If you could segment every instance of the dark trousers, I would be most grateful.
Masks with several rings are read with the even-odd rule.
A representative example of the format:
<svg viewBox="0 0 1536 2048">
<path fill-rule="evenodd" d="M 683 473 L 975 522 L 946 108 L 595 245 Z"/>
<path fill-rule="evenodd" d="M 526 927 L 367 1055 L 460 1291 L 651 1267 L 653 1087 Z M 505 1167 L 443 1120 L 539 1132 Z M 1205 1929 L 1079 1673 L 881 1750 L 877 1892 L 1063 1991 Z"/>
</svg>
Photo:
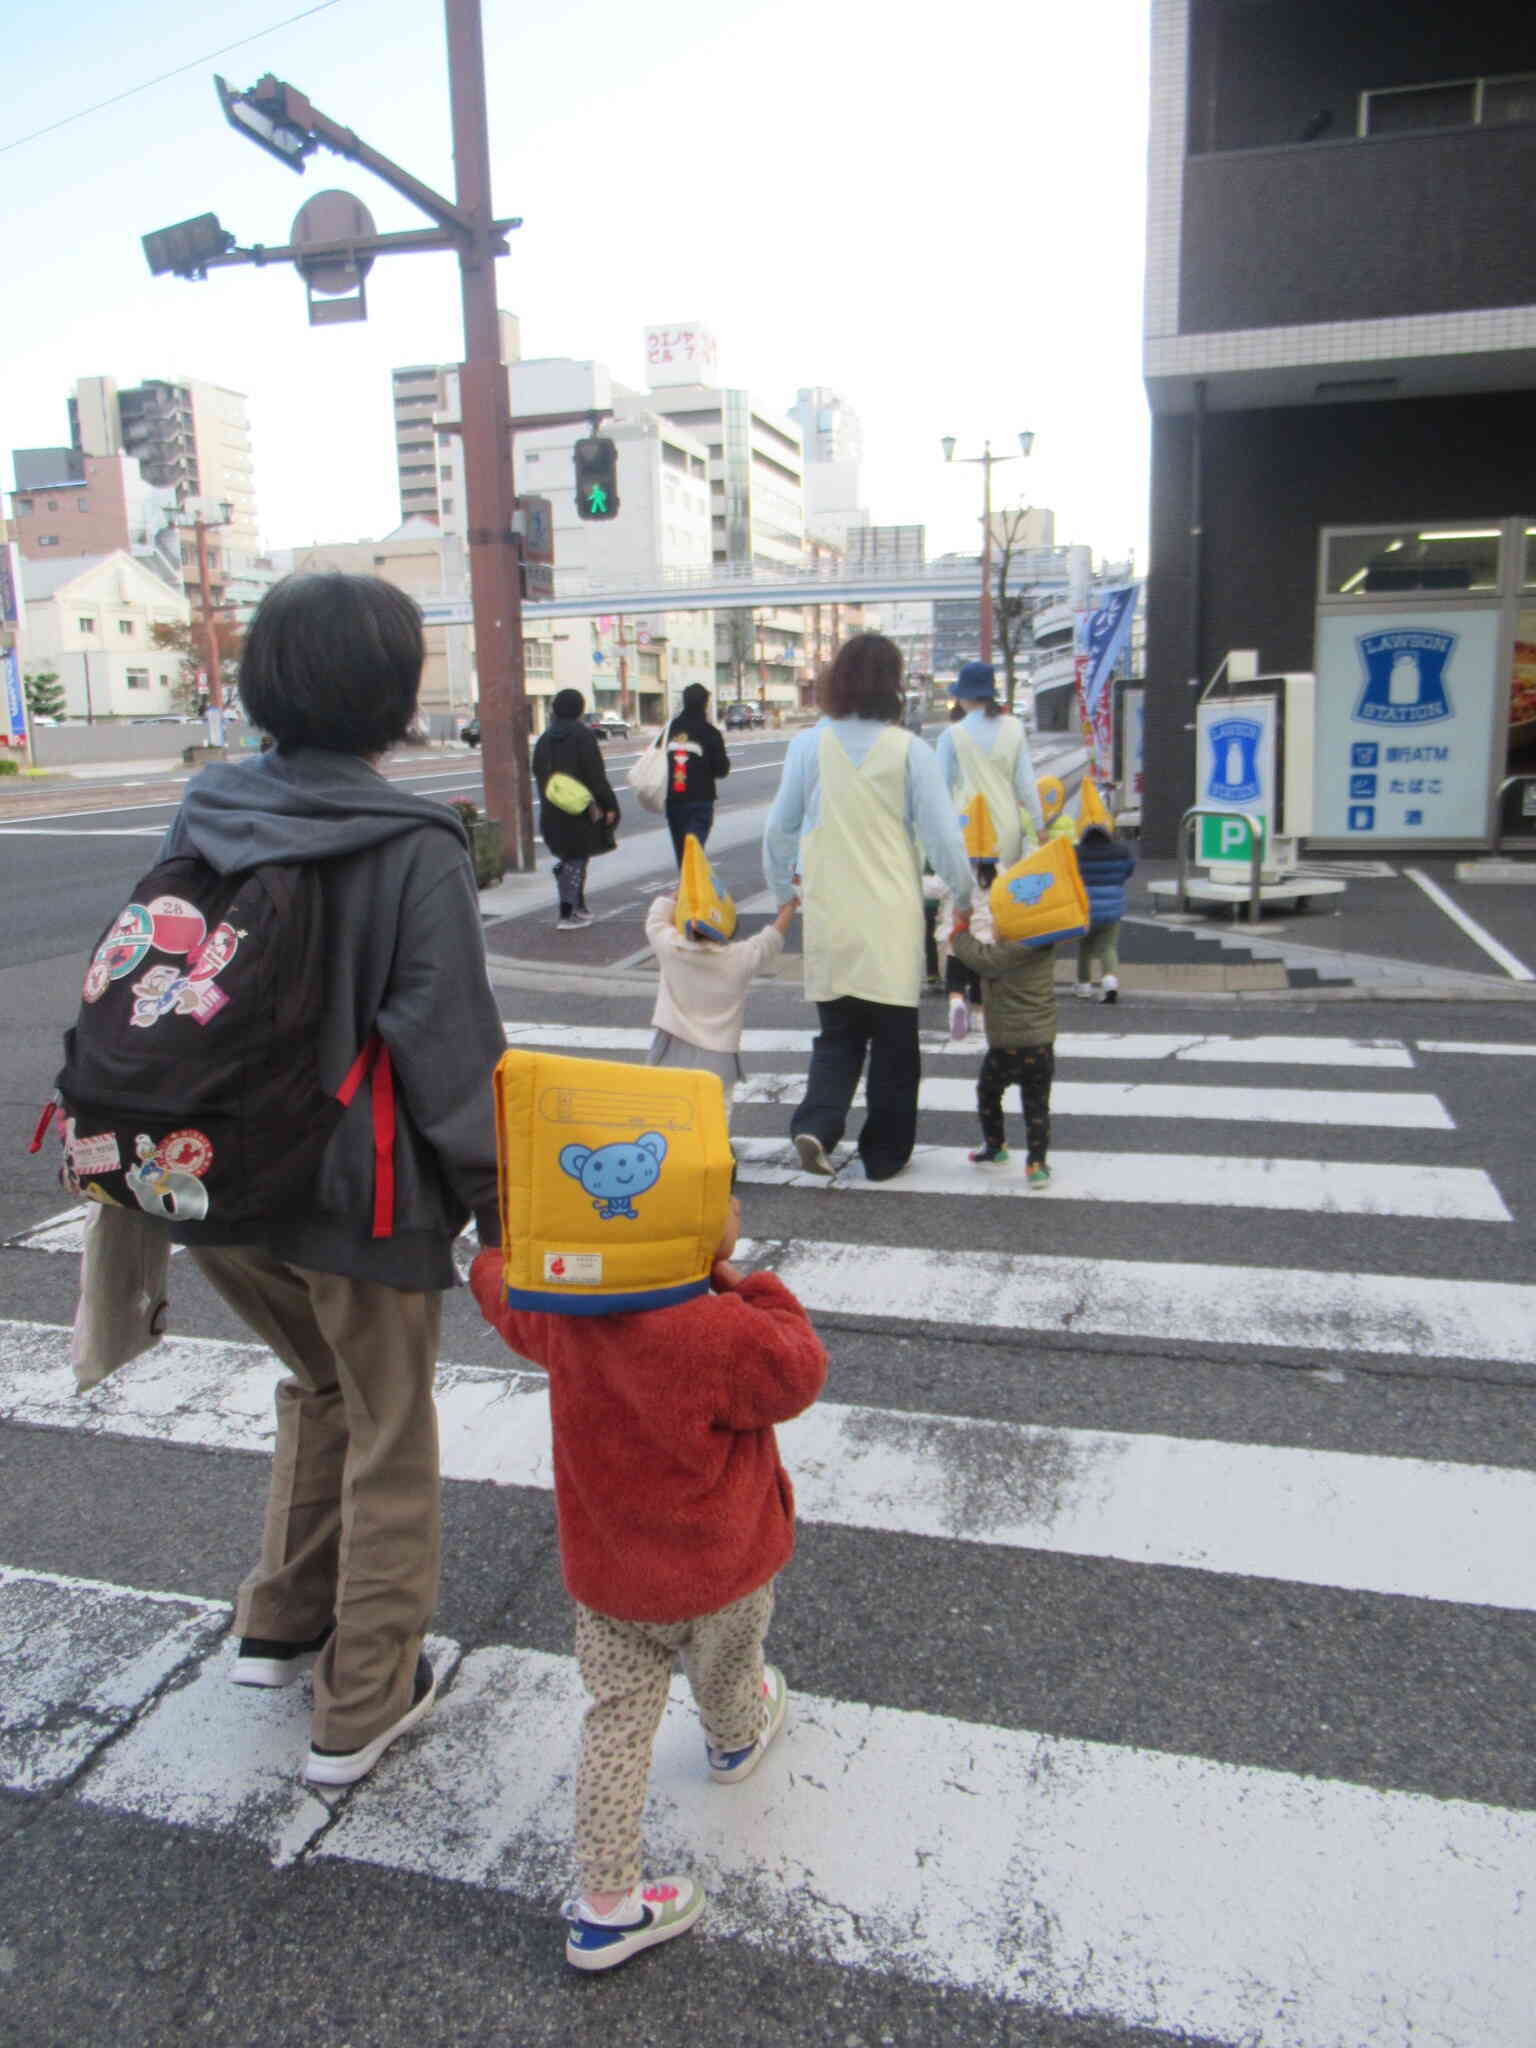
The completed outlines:
<svg viewBox="0 0 1536 2048">
<path fill-rule="evenodd" d="M 817 1003 L 820 1025 L 813 1047 L 805 1094 L 791 1121 L 791 1136 L 812 1133 L 830 1154 L 843 1136 L 850 1104 L 867 1061 L 867 1111 L 858 1141 L 858 1151 L 870 1179 L 888 1178 L 908 1162 L 915 1143 L 918 1089 L 921 1075 L 917 1009 L 878 1003 L 850 996 Z"/>
<path fill-rule="evenodd" d="M 674 848 L 675 857 L 680 867 L 683 857 L 684 841 L 690 833 L 697 837 L 701 845 L 706 845 L 712 825 L 714 810 L 713 802 L 667 799 L 665 813 Z"/>
<path fill-rule="evenodd" d="M 973 1006 L 982 1003 L 982 989 L 980 977 L 951 953 L 947 958 L 945 968 L 945 990 L 951 996 L 958 994 L 963 995 Z"/>
<path fill-rule="evenodd" d="M 1049 1103 L 1054 1070 L 1054 1047 L 1048 1045 L 1025 1048 L 988 1048 L 977 1083 L 977 1103 L 984 1143 L 993 1150 L 1004 1146 L 1003 1098 L 1009 1086 L 1019 1086 L 1025 1121 L 1028 1165 L 1046 1164 L 1050 1135 Z"/>
<path fill-rule="evenodd" d="M 561 918 L 567 918 L 577 909 L 585 910 L 585 884 L 588 866 L 587 858 L 557 860 L 554 870 Z"/>
</svg>

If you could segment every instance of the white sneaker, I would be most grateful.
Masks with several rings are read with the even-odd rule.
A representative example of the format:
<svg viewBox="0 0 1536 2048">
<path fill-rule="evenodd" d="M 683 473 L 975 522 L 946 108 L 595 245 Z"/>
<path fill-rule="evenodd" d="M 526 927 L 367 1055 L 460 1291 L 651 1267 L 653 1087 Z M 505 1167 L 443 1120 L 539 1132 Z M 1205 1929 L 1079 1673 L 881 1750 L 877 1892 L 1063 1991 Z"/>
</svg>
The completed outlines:
<svg viewBox="0 0 1536 2048">
<path fill-rule="evenodd" d="M 951 998 L 950 1011 L 950 1036 L 953 1042 L 962 1042 L 968 1035 L 970 1028 L 970 1013 L 968 1001 L 962 994 L 956 994 Z"/>
<path fill-rule="evenodd" d="M 727 1751 L 707 1745 L 706 1750 L 710 1776 L 716 1783 L 727 1784 L 739 1782 L 753 1773 L 782 1728 L 787 1712 L 787 1683 L 779 1667 L 764 1665 L 763 1693 L 767 1706 L 767 1718 L 762 1731 L 753 1743 L 737 1750 Z"/>
<path fill-rule="evenodd" d="M 431 1710 L 436 1698 L 435 1674 L 428 1659 L 423 1654 L 418 1658 L 411 1705 L 390 1727 L 363 1747 L 349 1751 L 323 1749 L 311 1744 L 303 1775 L 310 1784 L 326 1787 L 340 1787 L 355 1783 L 370 1772 L 393 1743 L 420 1722 Z"/>
<path fill-rule="evenodd" d="M 593 915 L 587 910 L 582 907 L 573 912 L 569 921 L 573 927 L 582 927 L 589 926 L 594 922 Z"/>
<path fill-rule="evenodd" d="M 602 1971 L 618 1967 L 643 1949 L 687 1932 L 697 1919 L 704 1905 L 704 1893 L 694 1880 L 681 1874 L 640 1881 L 610 1912 L 599 1915 L 580 1898 L 568 1901 L 561 1910 L 570 1927 L 565 1946 L 566 1961 L 582 1971 Z"/>
<path fill-rule="evenodd" d="M 1105 974 L 1102 979 L 1100 987 L 1100 1000 L 1107 1004 L 1117 1003 L 1118 998 L 1118 981 L 1117 976 L 1110 974 Z"/>
<path fill-rule="evenodd" d="M 1077 998 L 1087 1000 L 1093 997 L 1094 991 L 1091 982 L 1085 980 L 1081 980 L 1076 983 L 1074 993 Z"/>
</svg>

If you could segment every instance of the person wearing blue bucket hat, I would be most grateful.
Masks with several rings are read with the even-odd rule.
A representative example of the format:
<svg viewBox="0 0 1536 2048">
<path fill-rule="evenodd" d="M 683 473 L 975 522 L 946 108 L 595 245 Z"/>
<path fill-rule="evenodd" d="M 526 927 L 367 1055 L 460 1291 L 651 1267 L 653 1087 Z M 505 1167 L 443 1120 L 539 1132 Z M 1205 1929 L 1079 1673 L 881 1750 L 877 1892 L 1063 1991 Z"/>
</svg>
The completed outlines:
<svg viewBox="0 0 1536 2048">
<path fill-rule="evenodd" d="M 950 689 L 958 715 L 938 740 L 936 752 L 948 788 L 963 821 L 969 822 L 967 845 L 985 887 L 999 869 L 1011 867 L 1023 854 L 1027 829 L 1031 841 L 1044 837 L 1045 823 L 1033 761 L 1023 725 L 999 704 L 995 671 L 990 663 L 978 660 L 964 663 Z M 965 975 L 950 980 L 951 1036 L 963 1040 L 971 1023 Z M 990 829 L 978 835 L 975 825 L 983 819 Z"/>
</svg>

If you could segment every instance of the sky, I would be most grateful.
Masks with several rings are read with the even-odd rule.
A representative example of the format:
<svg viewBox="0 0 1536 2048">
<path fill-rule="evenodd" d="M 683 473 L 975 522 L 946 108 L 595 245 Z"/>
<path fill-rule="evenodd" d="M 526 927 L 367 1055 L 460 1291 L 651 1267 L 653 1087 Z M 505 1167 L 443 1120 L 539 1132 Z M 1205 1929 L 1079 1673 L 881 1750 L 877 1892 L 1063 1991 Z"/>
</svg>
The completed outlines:
<svg viewBox="0 0 1536 2048">
<path fill-rule="evenodd" d="M 1019 429 L 1034 431 L 1034 454 L 995 472 L 996 504 L 1052 506 L 1058 538 L 1146 566 L 1149 428 L 1140 372 L 1148 29 L 1146 0 L 950 0 L 664 0 L 483 0 L 495 205 L 525 222 L 498 268 L 499 302 L 521 318 L 523 355 L 596 358 L 626 384 L 643 387 L 646 324 L 698 320 L 718 337 L 721 380 L 782 411 L 802 385 L 831 385 L 859 412 L 865 432 L 864 499 L 878 523 L 926 523 L 931 554 L 978 545 L 980 471 L 944 465 L 940 437 L 955 434 L 958 455 L 1016 448 Z M 228 269 L 201 283 L 149 276 L 138 241 L 143 232 L 210 210 L 246 245 L 286 241 L 293 214 L 317 190 L 339 186 L 366 201 L 381 231 L 425 224 L 408 203 L 341 158 L 317 153 L 300 179 L 223 122 L 211 76 L 245 87 L 269 69 L 430 185 L 452 196 L 442 9 L 419 0 L 341 0 L 209 62 L 193 61 L 296 13 L 306 0 L 213 0 L 184 12 L 133 0 L 11 0 L 1 174 L 7 263 L 0 365 L 0 464 L 14 447 L 67 442 L 66 398 L 77 376 L 196 376 L 249 394 L 261 530 L 269 547 L 380 536 L 398 521 L 389 372 L 395 364 L 456 360 L 462 351 L 456 264 L 449 254 L 381 258 L 368 281 L 368 322 L 314 330 L 292 268 Z M 33 140 L 15 140 L 186 63 L 193 69 Z"/>
</svg>

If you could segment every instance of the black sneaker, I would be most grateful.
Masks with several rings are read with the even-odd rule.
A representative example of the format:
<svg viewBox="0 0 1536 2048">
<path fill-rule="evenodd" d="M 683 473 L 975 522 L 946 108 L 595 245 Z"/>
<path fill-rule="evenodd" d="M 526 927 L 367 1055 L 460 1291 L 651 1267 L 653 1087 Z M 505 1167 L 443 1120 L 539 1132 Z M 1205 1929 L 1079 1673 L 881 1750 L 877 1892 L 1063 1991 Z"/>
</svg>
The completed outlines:
<svg viewBox="0 0 1536 2048">
<path fill-rule="evenodd" d="M 294 1683 L 311 1668 L 333 1631 L 334 1624 L 328 1624 L 320 1633 L 303 1642 L 292 1642 L 250 1637 L 241 1637 L 229 1676 L 232 1683 L 265 1688 L 282 1688 Z"/>
<path fill-rule="evenodd" d="M 326 1787 L 348 1786 L 368 1774 L 395 1740 L 410 1730 L 428 1713 L 435 1699 L 435 1676 L 429 1660 L 422 1654 L 417 1665 L 411 1705 L 398 1720 L 369 1743 L 357 1749 L 331 1749 L 311 1743 L 303 1776 L 309 1783 Z"/>
</svg>

